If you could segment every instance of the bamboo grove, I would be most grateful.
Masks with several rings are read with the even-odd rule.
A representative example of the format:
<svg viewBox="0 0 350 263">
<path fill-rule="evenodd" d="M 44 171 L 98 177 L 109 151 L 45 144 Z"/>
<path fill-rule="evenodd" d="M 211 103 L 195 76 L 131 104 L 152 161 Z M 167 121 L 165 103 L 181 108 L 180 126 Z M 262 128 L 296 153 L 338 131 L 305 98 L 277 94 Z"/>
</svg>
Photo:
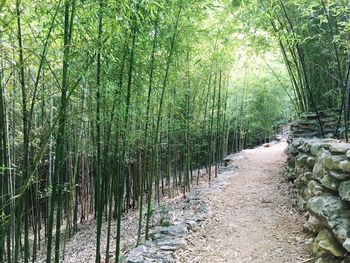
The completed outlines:
<svg viewBox="0 0 350 263">
<path fill-rule="evenodd" d="M 338 126 L 338 136 L 342 136 L 348 139 L 347 129 L 349 121 L 349 87 L 350 25 L 349 20 L 350 10 L 349 1 L 334 0 L 294 1 L 270 0 L 257 3 L 253 1 L 246 1 L 247 13 L 258 27 L 268 29 L 276 38 L 290 77 L 291 86 L 290 97 L 293 97 L 295 110 L 300 113 L 309 112 L 316 112 L 322 130 L 322 124 L 319 117 L 319 112 L 323 110 L 331 110 L 337 113 L 339 117 Z M 260 15 L 251 16 L 255 13 Z M 341 125 L 345 129 L 340 129 Z"/>
<path fill-rule="evenodd" d="M 36 262 L 38 250 L 46 250 L 46 262 L 60 262 L 66 241 L 78 230 L 80 224 L 92 217 L 96 220 L 96 262 L 109 262 L 110 242 L 116 242 L 115 260 L 119 262 L 122 214 L 131 209 L 139 208 L 138 241 L 148 237 L 153 206 L 164 195 L 173 196 L 186 193 L 195 178 L 195 169 L 206 166 L 209 171 L 209 178 L 216 176 L 218 166 L 212 171 L 210 167 L 221 160 L 226 153 L 228 130 L 226 108 L 229 71 L 217 58 L 222 47 L 217 37 L 204 56 L 194 48 L 206 32 L 200 32 L 197 27 L 206 16 L 206 1 L 88 1 L 66 0 L 33 2 L 17 0 L 9 3 L 1 2 L 1 99 L 1 106 L 0 257 L 0 262 Z M 108 235 L 106 256 L 101 254 L 101 224 L 108 221 Z M 116 241 L 110 239 L 111 223 L 117 220 Z"/>
<path fill-rule="evenodd" d="M 120 262 L 122 233 L 122 217 L 132 210 L 138 210 L 137 244 L 148 238 L 154 209 L 164 197 L 184 196 L 200 178 L 199 169 L 205 169 L 209 181 L 217 176 L 220 162 L 226 154 L 269 140 L 277 127 L 287 121 L 293 114 L 330 108 L 344 109 L 346 121 L 348 117 L 348 81 L 349 71 L 347 67 L 349 23 L 349 3 L 338 1 L 276 1 L 142 0 L 54 0 L 0 0 L 0 246 L 0 262 L 37 262 L 40 254 L 45 254 L 45 262 L 62 262 L 67 241 L 89 220 L 93 220 L 96 226 L 95 262 L 112 262 Z M 107 239 L 102 238 L 102 224 L 107 224 Z"/>
</svg>

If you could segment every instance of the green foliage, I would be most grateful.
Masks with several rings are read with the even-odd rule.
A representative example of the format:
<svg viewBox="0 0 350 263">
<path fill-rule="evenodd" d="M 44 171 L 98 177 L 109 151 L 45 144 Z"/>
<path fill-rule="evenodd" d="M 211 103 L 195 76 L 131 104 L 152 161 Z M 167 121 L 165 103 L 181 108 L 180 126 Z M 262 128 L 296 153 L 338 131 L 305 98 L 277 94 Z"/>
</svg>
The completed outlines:
<svg viewBox="0 0 350 263">
<path fill-rule="evenodd" d="M 342 18 L 344 14 L 343 5 L 327 5 L 339 30 L 334 38 L 330 38 L 328 21 L 321 9 L 310 4 L 309 9 L 304 11 L 300 21 L 296 14 L 301 11 L 304 1 L 290 1 L 286 4 L 295 24 L 294 36 L 284 25 L 283 11 L 276 1 L 170 1 L 157 0 L 137 1 L 117 1 L 107 0 L 93 1 L 75 0 L 55 1 L 39 0 L 34 2 L 23 0 L 16 5 L 9 1 L 0 1 L 1 50 L 0 67 L 0 116 L 0 167 L 9 167 L 0 169 L 0 214 L 7 219 L 0 222 L 0 262 L 36 261 L 39 247 L 47 246 L 47 260 L 59 262 L 64 253 L 65 243 L 78 229 L 78 225 L 93 215 L 97 220 L 96 262 L 100 262 L 101 228 L 104 218 L 108 223 L 108 237 L 111 231 L 111 221 L 117 220 L 116 240 L 108 238 L 105 257 L 108 261 L 110 242 L 116 242 L 116 261 L 120 260 L 122 215 L 132 209 L 140 208 L 139 229 L 139 241 L 143 232 L 147 232 L 153 211 L 163 195 L 171 197 L 190 191 L 194 170 L 205 167 L 216 176 L 222 158 L 229 152 L 234 152 L 269 139 L 277 128 L 308 103 L 304 80 L 290 81 L 287 76 L 297 76 L 298 61 L 289 68 L 296 42 L 304 45 L 308 69 L 315 63 L 328 73 L 318 77 L 317 72 L 307 70 L 313 94 L 320 94 L 320 101 L 327 101 L 340 94 L 327 88 L 337 78 L 326 78 L 337 74 L 334 53 L 330 39 L 336 43 L 343 63 L 345 55 L 343 37 L 350 24 Z M 166 207 L 161 207 L 162 225 L 170 224 Z M 147 196 L 146 231 L 142 231 L 144 216 L 142 209 Z M 289 50 L 283 61 L 279 52 L 280 42 Z M 271 28 L 271 19 L 277 23 L 279 18 L 283 19 L 274 32 Z M 48 234 L 46 242 L 41 230 L 45 225 Z M 23 41 L 23 47 L 19 49 L 19 36 Z M 336 98 L 330 105 L 339 103 Z M 55 256 L 50 255 L 55 246 Z"/>
<path fill-rule="evenodd" d="M 299 112 L 310 111 L 315 111 L 318 109 L 325 109 L 340 108 L 342 104 L 345 84 L 346 64 L 349 48 L 348 40 L 349 30 L 348 26 L 349 22 L 349 4 L 345 1 L 329 1 L 319 0 L 315 1 L 297 0 L 290 0 L 286 1 L 276 0 L 265 0 L 263 1 L 246 1 L 247 7 L 246 11 L 244 15 L 250 17 L 249 22 L 254 22 L 254 26 L 258 28 L 262 28 L 274 34 L 281 48 L 284 52 L 285 62 L 288 68 L 288 72 L 293 81 L 293 90 L 297 100 Z"/>
<path fill-rule="evenodd" d="M 288 92 L 290 92 L 290 84 L 286 70 L 279 58 L 279 54 L 273 49 L 265 53 L 256 54 L 255 50 L 251 50 L 252 47 L 248 47 L 249 40 L 246 40 L 247 46 L 239 48 L 231 75 L 232 94 L 236 94 L 236 96 L 230 96 L 229 104 L 230 114 L 233 118 L 232 125 L 241 129 L 247 142 L 247 145 L 252 146 L 271 139 L 277 128 L 286 123 L 286 121 L 293 117 L 294 113 L 293 103 L 288 96 Z M 253 44 L 254 49 L 256 44 Z"/>
</svg>

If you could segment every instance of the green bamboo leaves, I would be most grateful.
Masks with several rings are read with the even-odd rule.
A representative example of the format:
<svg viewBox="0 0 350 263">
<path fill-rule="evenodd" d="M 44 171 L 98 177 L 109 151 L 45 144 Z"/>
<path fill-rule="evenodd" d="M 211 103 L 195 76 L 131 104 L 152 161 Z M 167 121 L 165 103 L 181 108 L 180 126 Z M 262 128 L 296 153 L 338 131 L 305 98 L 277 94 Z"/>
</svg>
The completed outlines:
<svg viewBox="0 0 350 263">
<path fill-rule="evenodd" d="M 202 179 L 206 182 L 219 174 L 220 162 L 228 152 L 241 150 L 253 140 L 251 116 L 257 117 L 248 99 L 254 90 L 232 82 L 231 67 L 237 61 L 232 51 L 237 43 L 232 33 L 233 23 L 225 4 L 232 8 L 229 2 L 214 6 L 211 1 L 153 1 L 107 0 L 91 1 L 73 0 L 39 1 L 17 0 L 12 4 L 0 0 L 1 21 L 0 44 L 0 166 L 9 169 L 0 169 L 0 262 L 64 262 L 70 244 L 69 240 L 88 221 L 92 220 L 94 240 L 94 262 L 120 262 L 125 252 L 126 242 L 124 219 L 130 211 L 139 209 L 134 228 L 137 229 L 137 239 L 132 239 L 133 245 L 138 245 L 148 238 L 154 221 L 153 213 L 161 203 L 164 197 L 185 196 L 194 184 Z M 275 120 L 268 123 L 270 133 Z M 236 9 L 241 1 L 236 1 Z"/>
<path fill-rule="evenodd" d="M 290 76 L 292 86 L 296 104 L 300 113 L 311 111 L 317 112 L 321 109 L 340 109 L 338 128 L 336 134 L 338 134 L 341 119 L 343 119 L 346 131 L 343 135 L 347 140 L 348 110 L 345 103 L 346 97 L 344 78 L 346 70 L 346 63 L 348 51 L 348 47 L 345 23 L 349 21 L 349 12 L 348 5 L 344 2 L 325 1 L 321 0 L 315 1 L 295 1 L 267 0 L 252 4 L 254 10 L 264 10 L 264 13 L 259 14 L 258 27 L 269 28 L 275 35 L 279 43 L 282 54 Z M 320 123 L 321 130 L 323 130 L 322 124 Z M 344 118 L 341 117 L 344 112 Z"/>
</svg>

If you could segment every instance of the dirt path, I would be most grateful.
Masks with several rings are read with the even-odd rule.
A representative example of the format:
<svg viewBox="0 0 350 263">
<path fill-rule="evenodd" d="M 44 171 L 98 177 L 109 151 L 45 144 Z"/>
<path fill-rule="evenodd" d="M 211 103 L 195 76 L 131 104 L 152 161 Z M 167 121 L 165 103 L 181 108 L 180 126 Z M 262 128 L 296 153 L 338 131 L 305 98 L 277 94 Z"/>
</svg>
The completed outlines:
<svg viewBox="0 0 350 263">
<path fill-rule="evenodd" d="M 234 162 L 238 167 L 223 189 L 219 191 L 206 193 L 206 197 L 215 215 L 206 222 L 202 230 L 195 232 L 189 239 L 190 246 L 188 250 L 180 253 L 178 262 L 206 262 L 210 263 L 219 262 L 250 263 L 255 262 L 274 263 L 313 262 L 308 250 L 307 237 L 302 232 L 303 219 L 292 206 L 292 196 L 290 187 L 284 180 L 282 176 L 284 162 L 286 158 L 283 152 L 286 146 L 284 142 L 267 147 L 261 147 L 243 152 L 244 157 Z"/>
</svg>

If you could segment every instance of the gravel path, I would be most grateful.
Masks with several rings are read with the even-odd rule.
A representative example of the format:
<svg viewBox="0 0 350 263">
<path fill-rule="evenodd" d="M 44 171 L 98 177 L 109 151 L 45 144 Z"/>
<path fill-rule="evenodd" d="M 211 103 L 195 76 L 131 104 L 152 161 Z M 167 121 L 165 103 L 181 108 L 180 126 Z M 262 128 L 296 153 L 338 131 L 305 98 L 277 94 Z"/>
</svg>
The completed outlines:
<svg viewBox="0 0 350 263">
<path fill-rule="evenodd" d="M 291 188 L 282 176 L 284 163 L 286 157 L 282 151 L 287 147 L 286 143 L 280 143 L 265 147 L 260 147 L 255 149 L 242 151 L 244 157 L 234 161 L 238 168 L 234 171 L 229 171 L 234 175 L 229 177 L 226 185 L 219 191 L 210 191 L 205 194 L 214 215 L 211 219 L 207 220 L 202 230 L 194 233 L 189 238 L 189 249 L 181 252 L 177 255 L 177 262 L 206 262 L 210 263 L 219 262 L 250 263 L 255 262 L 274 263 L 313 262 L 309 249 L 308 238 L 302 231 L 304 219 L 292 206 L 292 197 Z"/>
</svg>

